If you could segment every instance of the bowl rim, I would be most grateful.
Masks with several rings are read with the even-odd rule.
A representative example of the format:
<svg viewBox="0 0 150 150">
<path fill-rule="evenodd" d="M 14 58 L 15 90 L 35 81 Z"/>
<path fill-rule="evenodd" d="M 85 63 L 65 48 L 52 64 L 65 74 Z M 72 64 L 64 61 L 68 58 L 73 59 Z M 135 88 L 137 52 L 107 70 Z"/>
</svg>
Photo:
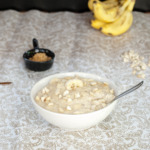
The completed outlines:
<svg viewBox="0 0 150 150">
<path fill-rule="evenodd" d="M 81 116 L 79 117 L 83 116 L 92 115 L 101 111 L 103 111 L 112 105 L 116 105 L 118 101 L 119 100 L 116 100 L 111 103 L 107 105 L 103 108 L 98 110 L 86 113 L 80 114 L 68 114 L 56 112 L 51 111 L 46 109 L 42 107 L 36 103 L 33 96 L 32 97 L 32 93 L 35 87 L 36 86 L 41 82 L 45 80 L 46 79 L 51 78 L 51 79 L 58 75 L 63 75 L 67 74 L 65 75 L 72 74 L 74 77 L 77 73 L 78 76 L 80 76 L 80 74 L 85 75 L 85 74 L 89 76 L 91 75 L 92 76 L 98 77 L 102 79 L 103 81 L 103 79 L 108 81 L 111 85 L 109 86 L 112 87 L 116 94 L 117 92 L 117 88 L 116 88 L 114 83 L 108 79 L 95 74 L 88 73 L 84 72 L 61 72 L 63 73 L 58 73 L 50 75 L 41 79 L 34 84 L 30 92 L 30 98 L 33 104 L 37 107 L 41 109 L 45 112 L 50 113 L 55 115 L 64 116 L 78 117 Z"/>
</svg>

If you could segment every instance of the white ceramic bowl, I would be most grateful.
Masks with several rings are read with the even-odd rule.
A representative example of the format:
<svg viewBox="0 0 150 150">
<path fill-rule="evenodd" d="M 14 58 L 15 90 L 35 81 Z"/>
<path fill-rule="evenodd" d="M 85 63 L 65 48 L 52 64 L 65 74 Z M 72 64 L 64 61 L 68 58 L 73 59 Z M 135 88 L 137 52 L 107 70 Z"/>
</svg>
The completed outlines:
<svg viewBox="0 0 150 150">
<path fill-rule="evenodd" d="M 53 78 L 62 78 L 68 76 L 75 76 L 75 75 L 86 78 L 90 78 L 96 80 L 106 82 L 110 85 L 110 87 L 114 89 L 116 95 L 117 93 L 117 89 L 114 84 L 110 80 L 102 78 L 101 77 L 97 75 L 84 73 L 78 72 L 70 72 L 68 73 L 62 73 L 51 75 L 43 79 L 42 79 L 34 85 L 31 91 L 31 99 L 36 109 L 42 117 L 50 123 L 58 127 L 65 129 L 74 131 L 87 129 L 97 124 L 103 120 L 111 113 L 115 106 L 117 102 L 118 101 L 115 101 L 109 105 L 100 110 L 84 114 L 71 115 L 69 114 L 63 114 L 49 111 L 43 108 L 36 103 L 34 99 L 39 90 L 40 90 L 47 85 L 49 81 Z"/>
</svg>

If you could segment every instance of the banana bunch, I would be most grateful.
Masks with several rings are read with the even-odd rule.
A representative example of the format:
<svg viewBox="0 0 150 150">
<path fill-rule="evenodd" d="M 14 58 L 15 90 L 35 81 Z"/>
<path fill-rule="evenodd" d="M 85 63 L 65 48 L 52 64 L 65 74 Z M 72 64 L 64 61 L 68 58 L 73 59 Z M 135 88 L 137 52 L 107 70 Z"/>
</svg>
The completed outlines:
<svg viewBox="0 0 150 150">
<path fill-rule="evenodd" d="M 133 20 L 132 10 L 133 10 L 135 4 L 135 0 L 108 0 L 101 2 L 103 1 L 97 0 L 89 0 L 88 2 L 88 6 L 91 11 L 93 12 L 95 20 L 91 20 L 91 26 L 94 28 L 99 30 L 103 33 L 107 35 L 110 35 L 115 36 L 120 35 L 124 33 L 131 27 Z"/>
</svg>

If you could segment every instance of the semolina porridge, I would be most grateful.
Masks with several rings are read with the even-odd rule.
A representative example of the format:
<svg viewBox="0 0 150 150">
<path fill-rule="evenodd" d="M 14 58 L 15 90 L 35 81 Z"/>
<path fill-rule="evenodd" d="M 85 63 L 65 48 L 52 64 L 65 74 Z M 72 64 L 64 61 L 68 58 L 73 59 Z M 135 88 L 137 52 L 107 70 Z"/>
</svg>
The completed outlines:
<svg viewBox="0 0 150 150">
<path fill-rule="evenodd" d="M 114 99 L 115 95 L 114 90 L 110 88 L 110 87 L 107 83 L 98 81 L 91 79 L 84 78 L 77 76 L 73 76 L 75 77 L 56 78 L 52 79 L 45 87 L 38 92 L 35 98 L 35 101 L 42 107 L 53 112 L 68 114 L 80 114 L 92 112 L 100 109 L 104 107 Z"/>
</svg>

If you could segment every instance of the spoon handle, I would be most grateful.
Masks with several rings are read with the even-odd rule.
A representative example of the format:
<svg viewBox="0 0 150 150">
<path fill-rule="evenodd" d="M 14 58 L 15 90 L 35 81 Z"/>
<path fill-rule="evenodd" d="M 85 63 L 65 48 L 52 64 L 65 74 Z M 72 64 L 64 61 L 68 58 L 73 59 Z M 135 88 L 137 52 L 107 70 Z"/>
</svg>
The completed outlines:
<svg viewBox="0 0 150 150">
<path fill-rule="evenodd" d="M 39 47 L 38 40 L 34 38 L 33 41 L 32 39 L 34 49 L 38 49 Z"/>
<path fill-rule="evenodd" d="M 121 97 L 128 94 L 137 89 L 145 82 L 143 81 L 141 81 L 141 82 L 128 90 L 115 97 L 113 101 L 116 100 Z"/>
</svg>

